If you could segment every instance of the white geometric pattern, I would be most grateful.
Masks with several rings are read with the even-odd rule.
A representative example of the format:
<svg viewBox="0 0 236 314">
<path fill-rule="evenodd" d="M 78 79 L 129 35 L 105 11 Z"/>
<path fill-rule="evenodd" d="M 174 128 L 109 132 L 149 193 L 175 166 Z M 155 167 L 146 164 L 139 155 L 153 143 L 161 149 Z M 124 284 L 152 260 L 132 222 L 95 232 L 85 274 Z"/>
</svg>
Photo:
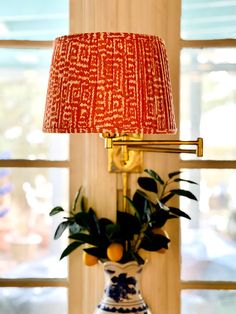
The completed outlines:
<svg viewBox="0 0 236 314">
<path fill-rule="evenodd" d="M 55 40 L 48 89 L 43 129 L 46 132 L 77 133 L 105 132 L 120 133 L 174 133 L 176 130 L 173 107 L 168 61 L 164 42 L 156 36 L 124 33 L 88 33 L 60 37 Z"/>
</svg>

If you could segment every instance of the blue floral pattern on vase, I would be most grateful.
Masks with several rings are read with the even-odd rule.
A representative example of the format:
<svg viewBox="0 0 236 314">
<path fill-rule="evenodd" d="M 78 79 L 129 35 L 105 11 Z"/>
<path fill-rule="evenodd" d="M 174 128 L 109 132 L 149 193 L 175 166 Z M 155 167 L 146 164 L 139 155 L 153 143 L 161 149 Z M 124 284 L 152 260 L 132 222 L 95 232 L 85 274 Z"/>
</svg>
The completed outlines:
<svg viewBox="0 0 236 314">
<path fill-rule="evenodd" d="M 143 266 L 139 265 L 135 262 L 130 262 L 126 264 L 122 264 L 111 262 L 104 263 L 105 283 L 104 295 L 101 301 L 98 305 L 94 313 L 95 314 L 125 313 L 134 314 L 152 314 L 142 297 L 140 290 L 140 278 Z"/>
<path fill-rule="evenodd" d="M 115 276 L 111 278 L 111 280 L 112 284 L 106 289 L 106 294 L 111 298 L 117 302 L 118 302 L 125 299 L 128 300 L 129 298 L 129 294 L 134 294 L 136 293 L 135 284 L 136 286 L 136 281 L 134 277 L 127 277 L 127 273 L 122 273 L 118 275 L 120 276 Z"/>
</svg>

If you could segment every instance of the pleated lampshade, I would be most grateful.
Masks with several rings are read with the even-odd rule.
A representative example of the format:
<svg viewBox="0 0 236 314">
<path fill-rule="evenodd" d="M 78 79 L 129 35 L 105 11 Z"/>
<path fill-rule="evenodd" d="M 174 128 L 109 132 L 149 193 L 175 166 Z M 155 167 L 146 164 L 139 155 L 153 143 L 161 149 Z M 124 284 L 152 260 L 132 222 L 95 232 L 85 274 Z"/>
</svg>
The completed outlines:
<svg viewBox="0 0 236 314">
<path fill-rule="evenodd" d="M 168 61 L 164 43 L 158 36 L 123 33 L 87 33 L 60 37 L 55 40 L 49 80 L 43 128 L 44 132 L 73 133 L 116 133 L 120 134 L 135 133 L 143 134 L 176 133 Z"/>
</svg>

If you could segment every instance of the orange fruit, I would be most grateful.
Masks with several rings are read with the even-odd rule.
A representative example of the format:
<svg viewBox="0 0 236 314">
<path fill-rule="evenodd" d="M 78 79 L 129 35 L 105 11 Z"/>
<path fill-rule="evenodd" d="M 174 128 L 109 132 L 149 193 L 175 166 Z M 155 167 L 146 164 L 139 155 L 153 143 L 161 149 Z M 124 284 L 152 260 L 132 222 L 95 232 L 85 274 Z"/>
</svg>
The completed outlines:
<svg viewBox="0 0 236 314">
<path fill-rule="evenodd" d="M 92 266 L 98 263 L 98 259 L 97 257 L 90 254 L 84 251 L 83 254 L 83 263 L 87 266 Z"/>
<path fill-rule="evenodd" d="M 121 259 L 123 255 L 123 250 L 124 250 L 122 245 L 119 243 L 112 243 L 112 245 L 111 243 L 107 249 L 107 255 L 110 261 L 116 262 L 120 260 L 121 260 Z"/>
<path fill-rule="evenodd" d="M 161 228 L 158 228 L 156 227 L 152 229 L 152 232 L 155 234 L 159 234 L 164 236 L 168 238 L 169 240 L 169 236 L 167 232 Z M 163 254 L 168 250 L 165 248 L 160 248 L 162 249 L 155 251 L 158 253 Z M 168 246 L 169 248 L 169 244 L 168 242 Z"/>
</svg>

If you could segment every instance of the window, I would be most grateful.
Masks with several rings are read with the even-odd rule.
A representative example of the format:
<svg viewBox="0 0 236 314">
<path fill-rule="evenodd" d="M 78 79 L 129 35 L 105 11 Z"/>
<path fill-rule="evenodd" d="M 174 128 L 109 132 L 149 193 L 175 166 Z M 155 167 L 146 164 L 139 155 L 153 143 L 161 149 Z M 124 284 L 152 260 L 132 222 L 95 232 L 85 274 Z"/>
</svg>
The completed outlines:
<svg viewBox="0 0 236 314">
<path fill-rule="evenodd" d="M 195 139 L 199 136 L 204 137 L 205 147 L 204 156 L 201 160 L 184 155 L 178 163 L 178 158 L 145 154 L 145 161 L 165 175 L 166 168 L 180 166 L 191 179 L 200 182 L 193 192 L 198 195 L 199 203 L 184 203 L 193 219 L 189 222 L 182 220 L 182 264 L 179 266 L 178 245 L 178 224 L 172 221 L 169 229 L 173 239 L 170 251 L 162 257 L 153 256 L 150 264 L 157 266 L 155 272 L 147 268 L 149 276 L 146 280 L 148 301 L 159 314 L 180 314 L 178 294 L 180 286 L 181 303 L 181 313 L 234 313 L 236 295 L 235 260 L 235 180 L 236 175 L 235 111 L 235 14 L 235 0 L 166 0 L 154 1 L 138 0 L 132 1 L 28 0 L 22 1 L 10 0 L 1 5 L 0 23 L 0 203 L 0 312 L 10 314 L 48 314 L 56 311 L 62 314 L 88 314 L 93 312 L 94 306 L 101 297 L 103 283 L 98 269 L 84 269 L 79 255 L 71 255 L 66 265 L 66 260 L 58 261 L 65 239 L 54 241 L 52 237 L 58 222 L 48 217 L 48 209 L 58 204 L 67 207 L 81 181 L 76 174 L 85 180 L 90 205 L 102 215 L 114 219 L 116 207 L 116 191 L 122 188 L 121 179 L 117 174 L 107 174 L 106 164 L 107 160 L 102 141 L 94 134 L 74 136 L 61 135 L 45 134 L 41 132 L 49 66 L 51 57 L 52 40 L 56 37 L 68 33 L 69 25 L 72 32 L 121 31 L 158 34 L 166 40 L 171 68 L 176 111 L 178 116 L 178 60 L 181 59 L 181 82 L 180 131 L 181 139 Z M 181 37 L 177 26 L 180 21 L 180 6 L 182 2 Z M 135 174 L 130 180 L 133 188 L 136 181 Z M 181 267 L 181 283 L 179 287 L 179 267 Z"/>
<path fill-rule="evenodd" d="M 66 261 L 58 263 L 61 247 L 65 245 L 65 238 L 60 242 L 53 241 L 53 234 L 57 221 L 49 219 L 49 210 L 56 202 L 68 207 L 69 183 L 68 157 L 69 147 L 68 136 L 60 135 L 56 138 L 52 134 L 46 135 L 41 132 L 48 76 L 48 69 L 50 65 L 52 38 L 68 32 L 68 4 L 66 0 L 58 1 L 24 1 L 24 5 L 16 0 L 11 0 L 1 4 L 0 25 L 0 133 L 0 252 L 0 312 L 11 314 L 20 313 L 29 314 L 58 312 L 67 314 L 67 268 Z"/>
<path fill-rule="evenodd" d="M 234 313 L 236 304 L 235 299 L 236 291 L 235 262 L 236 256 L 236 210 L 235 196 L 236 172 L 236 156 L 235 125 L 234 120 L 236 112 L 235 82 L 236 78 L 236 66 L 234 57 L 236 52 L 235 42 L 236 26 L 236 1 L 207 0 L 209 1 L 182 0 L 181 35 L 182 39 L 181 60 L 181 101 L 180 130 L 182 139 L 186 139 L 186 135 L 193 137 L 204 137 L 204 157 L 200 160 L 189 160 L 184 156 L 180 166 L 188 172 L 189 178 L 199 182 L 199 186 L 195 187 L 195 192 L 198 196 L 199 203 L 181 201 L 189 210 L 192 220 L 182 223 L 182 264 L 181 268 L 182 290 L 182 314 L 203 312 Z"/>
</svg>

